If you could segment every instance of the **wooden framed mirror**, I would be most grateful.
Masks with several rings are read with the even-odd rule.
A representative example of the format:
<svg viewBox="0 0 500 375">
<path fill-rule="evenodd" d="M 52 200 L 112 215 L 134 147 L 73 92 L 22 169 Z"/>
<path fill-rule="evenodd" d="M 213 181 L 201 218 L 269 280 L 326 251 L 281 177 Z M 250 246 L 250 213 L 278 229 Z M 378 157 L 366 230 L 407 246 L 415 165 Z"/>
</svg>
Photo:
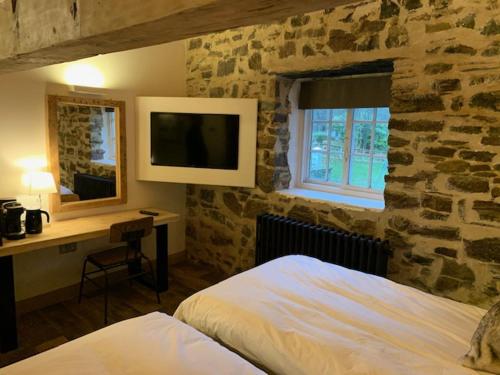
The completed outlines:
<svg viewBox="0 0 500 375">
<path fill-rule="evenodd" d="M 53 195 L 51 202 L 51 211 L 56 212 L 62 212 L 106 206 L 123 204 L 127 202 L 126 167 L 126 139 L 125 102 L 119 101 L 61 96 L 48 96 L 48 124 L 50 159 L 50 167 L 58 188 L 58 193 Z"/>
</svg>

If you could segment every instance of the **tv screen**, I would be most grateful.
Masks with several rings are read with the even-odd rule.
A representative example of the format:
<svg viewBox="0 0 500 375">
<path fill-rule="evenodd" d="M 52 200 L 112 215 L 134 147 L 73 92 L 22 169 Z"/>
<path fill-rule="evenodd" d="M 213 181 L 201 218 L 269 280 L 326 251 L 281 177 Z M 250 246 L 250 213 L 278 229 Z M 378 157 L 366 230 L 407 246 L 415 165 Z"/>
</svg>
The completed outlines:
<svg viewBox="0 0 500 375">
<path fill-rule="evenodd" d="M 239 115 L 174 113 L 151 112 L 151 164 L 158 166 L 167 166 L 218 169 L 238 170 L 239 139 Z"/>
</svg>

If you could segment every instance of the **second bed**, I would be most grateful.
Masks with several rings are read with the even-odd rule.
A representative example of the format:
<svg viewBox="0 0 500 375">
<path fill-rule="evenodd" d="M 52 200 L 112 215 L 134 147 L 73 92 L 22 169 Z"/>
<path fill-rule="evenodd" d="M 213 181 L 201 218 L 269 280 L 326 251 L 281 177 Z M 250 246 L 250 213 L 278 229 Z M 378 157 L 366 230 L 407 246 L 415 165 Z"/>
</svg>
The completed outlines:
<svg viewBox="0 0 500 375">
<path fill-rule="evenodd" d="M 174 316 L 227 346 L 251 361 L 276 374 L 334 374 L 409 375 L 413 374 L 440 375 L 469 375 L 478 373 L 462 366 L 460 359 L 468 350 L 470 339 L 486 310 L 421 292 L 379 277 L 362 273 L 304 256 L 286 256 L 247 271 L 191 296 L 180 305 Z"/>
</svg>

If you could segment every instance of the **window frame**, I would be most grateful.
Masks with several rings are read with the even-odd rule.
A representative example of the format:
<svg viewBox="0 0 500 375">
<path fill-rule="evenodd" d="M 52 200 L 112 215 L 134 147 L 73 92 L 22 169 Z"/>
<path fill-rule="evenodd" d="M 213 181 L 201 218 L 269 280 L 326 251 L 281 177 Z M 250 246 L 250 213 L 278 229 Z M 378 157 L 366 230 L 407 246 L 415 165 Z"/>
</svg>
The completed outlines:
<svg viewBox="0 0 500 375">
<path fill-rule="evenodd" d="M 295 186 L 299 188 L 337 194 L 347 195 L 384 201 L 384 190 L 378 190 L 354 186 L 349 184 L 349 174 L 351 161 L 352 137 L 352 133 L 354 122 L 354 110 L 358 108 L 347 108 L 346 129 L 344 143 L 343 168 L 343 175 L 341 183 L 312 179 L 309 178 L 310 157 L 312 152 L 311 148 L 312 126 L 313 110 L 300 110 L 299 119 L 299 148 L 297 164 L 298 176 Z M 377 123 L 376 116 L 375 112 L 372 121 L 356 121 L 372 125 L 370 157 L 373 160 L 374 151 L 375 133 Z M 369 181 L 371 185 L 373 161 L 369 167 Z M 330 132 L 330 125 L 335 122 L 331 118 L 327 121 Z M 329 157 L 329 147 L 327 151 L 328 159 Z"/>
</svg>

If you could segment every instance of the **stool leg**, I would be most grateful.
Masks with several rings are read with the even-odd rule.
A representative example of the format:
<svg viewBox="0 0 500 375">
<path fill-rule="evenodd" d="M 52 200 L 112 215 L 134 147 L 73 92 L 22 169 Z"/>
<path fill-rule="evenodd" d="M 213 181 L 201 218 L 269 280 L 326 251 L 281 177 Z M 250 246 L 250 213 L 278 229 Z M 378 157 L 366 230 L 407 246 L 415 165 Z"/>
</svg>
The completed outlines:
<svg viewBox="0 0 500 375">
<path fill-rule="evenodd" d="M 82 271 L 81 280 L 80 284 L 79 291 L 78 303 L 81 303 L 83 291 L 85 275 L 87 263 L 87 259 L 85 259 Z"/>
<path fill-rule="evenodd" d="M 104 307 L 104 325 L 107 325 L 108 323 L 108 274 L 106 270 L 102 270 L 104 271 L 104 276 L 105 280 L 104 301 L 105 306 Z"/>
</svg>

